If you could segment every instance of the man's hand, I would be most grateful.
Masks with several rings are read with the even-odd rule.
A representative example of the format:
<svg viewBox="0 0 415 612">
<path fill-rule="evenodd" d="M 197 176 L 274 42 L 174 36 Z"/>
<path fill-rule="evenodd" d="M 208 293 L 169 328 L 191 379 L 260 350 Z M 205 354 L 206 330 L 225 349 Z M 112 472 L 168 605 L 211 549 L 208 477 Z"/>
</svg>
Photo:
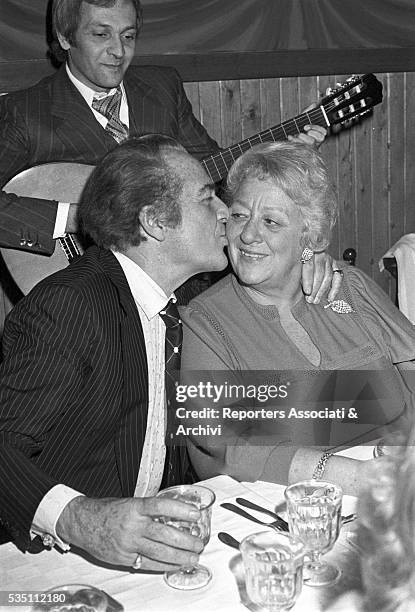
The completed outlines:
<svg viewBox="0 0 415 612">
<path fill-rule="evenodd" d="M 334 273 L 334 270 L 339 270 L 339 265 L 328 253 L 315 253 L 313 257 L 302 265 L 302 282 L 303 292 L 307 295 L 306 300 L 311 303 L 319 303 L 324 294 L 329 291 L 327 298 L 329 302 L 334 300 L 342 284 L 342 274 L 338 273 Z"/>
<path fill-rule="evenodd" d="M 313 146 L 319 147 L 324 140 L 327 134 L 327 130 L 323 127 L 316 125 L 304 125 L 304 132 L 296 136 L 288 136 L 288 140 L 293 141 L 301 142 L 308 145 Z"/>
<path fill-rule="evenodd" d="M 191 565 L 197 562 L 199 553 L 204 549 L 201 539 L 152 519 L 162 516 L 184 521 L 194 522 L 200 518 L 200 511 L 193 506 L 180 501 L 153 497 L 146 498 L 96 499 L 80 496 L 70 501 L 64 509 L 57 522 L 56 533 L 64 541 L 86 551 L 97 559 L 116 565 L 132 566 L 139 553 L 142 557 L 141 569 L 163 571 L 176 568 L 183 565 Z"/>
<path fill-rule="evenodd" d="M 325 139 L 327 132 L 326 128 L 316 125 L 304 125 L 304 132 L 294 137 L 292 136 L 288 136 L 288 140 L 292 140 L 296 141 L 301 142 L 308 145 L 313 146 L 319 147 Z M 302 112 L 303 114 L 311 111 L 316 108 L 316 104 L 312 104 L 305 108 Z"/>
</svg>

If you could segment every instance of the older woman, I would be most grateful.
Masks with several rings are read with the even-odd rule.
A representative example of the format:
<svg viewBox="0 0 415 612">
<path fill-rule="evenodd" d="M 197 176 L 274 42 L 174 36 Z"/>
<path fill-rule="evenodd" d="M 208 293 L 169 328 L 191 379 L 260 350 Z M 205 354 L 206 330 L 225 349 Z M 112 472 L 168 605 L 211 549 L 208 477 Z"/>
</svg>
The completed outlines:
<svg viewBox="0 0 415 612">
<path fill-rule="evenodd" d="M 306 300 L 300 285 L 302 262 L 328 246 L 337 214 L 336 198 L 323 161 L 315 150 L 296 142 L 260 144 L 235 161 L 228 177 L 230 216 L 227 227 L 228 251 L 233 272 L 196 299 L 183 311 L 184 335 L 182 361 L 183 383 L 196 379 L 188 371 L 200 370 L 211 372 L 213 377 L 224 383 L 238 371 L 282 371 L 301 372 L 306 383 L 300 389 L 300 404 L 313 408 L 317 399 L 327 397 L 314 389 L 318 374 L 327 371 L 354 370 L 381 370 L 382 397 L 386 387 L 392 409 L 379 420 L 396 422 L 401 418 L 412 395 L 403 382 L 399 369 L 412 368 L 411 360 L 415 359 L 415 332 L 413 327 L 372 280 L 356 268 L 346 268 L 338 300 L 311 306 Z M 210 424 L 217 426 L 221 420 L 222 430 L 201 437 L 193 427 L 189 448 L 194 467 L 202 478 L 224 472 L 240 480 L 259 479 L 284 483 L 315 476 L 338 482 L 347 493 L 356 493 L 368 467 L 363 463 L 328 453 L 327 435 L 315 437 L 315 422 L 264 417 L 254 422 L 245 421 L 243 425 L 220 418 L 225 412 L 218 410 Z M 206 406 L 206 398 L 193 399 L 193 408 Z M 329 417 L 319 432 L 331 426 Z M 352 444 L 361 438 L 350 433 Z M 307 398 L 307 380 L 310 381 L 310 394 Z"/>
</svg>

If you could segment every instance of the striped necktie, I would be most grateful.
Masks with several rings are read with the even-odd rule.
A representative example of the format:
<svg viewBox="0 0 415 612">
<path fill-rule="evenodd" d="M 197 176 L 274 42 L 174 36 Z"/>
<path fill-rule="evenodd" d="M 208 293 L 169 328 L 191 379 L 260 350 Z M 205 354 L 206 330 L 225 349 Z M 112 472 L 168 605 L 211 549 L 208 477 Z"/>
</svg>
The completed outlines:
<svg viewBox="0 0 415 612">
<path fill-rule="evenodd" d="M 120 121 L 120 110 L 122 95 L 121 87 L 118 87 L 115 93 L 102 98 L 94 98 L 92 102 L 92 108 L 107 118 L 108 122 L 105 129 L 115 140 L 119 143 L 128 138 L 128 128 Z"/>
</svg>

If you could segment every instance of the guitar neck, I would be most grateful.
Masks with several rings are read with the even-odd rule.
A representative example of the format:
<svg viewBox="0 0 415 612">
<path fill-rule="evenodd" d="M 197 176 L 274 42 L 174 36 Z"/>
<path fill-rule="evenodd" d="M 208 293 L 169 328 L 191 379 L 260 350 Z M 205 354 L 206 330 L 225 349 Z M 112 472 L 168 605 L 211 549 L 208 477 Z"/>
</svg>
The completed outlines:
<svg viewBox="0 0 415 612">
<path fill-rule="evenodd" d="M 303 130 L 304 126 L 310 123 L 326 127 L 330 124 L 322 106 L 311 110 L 310 112 L 304 113 L 271 128 L 267 129 L 232 146 L 218 153 L 212 155 L 200 161 L 214 183 L 224 178 L 227 174 L 234 161 L 244 153 L 255 145 L 265 142 L 272 142 L 284 140 L 291 136 L 299 135 Z"/>
</svg>

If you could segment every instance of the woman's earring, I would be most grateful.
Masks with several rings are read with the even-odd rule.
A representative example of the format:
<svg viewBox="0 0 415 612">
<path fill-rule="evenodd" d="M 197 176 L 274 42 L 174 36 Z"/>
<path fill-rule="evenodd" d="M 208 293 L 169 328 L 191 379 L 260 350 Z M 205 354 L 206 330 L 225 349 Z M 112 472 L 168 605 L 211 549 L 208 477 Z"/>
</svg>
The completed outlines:
<svg viewBox="0 0 415 612">
<path fill-rule="evenodd" d="M 302 252 L 300 261 L 303 264 L 313 258 L 314 253 L 310 248 L 306 247 L 305 247 Z"/>
</svg>

